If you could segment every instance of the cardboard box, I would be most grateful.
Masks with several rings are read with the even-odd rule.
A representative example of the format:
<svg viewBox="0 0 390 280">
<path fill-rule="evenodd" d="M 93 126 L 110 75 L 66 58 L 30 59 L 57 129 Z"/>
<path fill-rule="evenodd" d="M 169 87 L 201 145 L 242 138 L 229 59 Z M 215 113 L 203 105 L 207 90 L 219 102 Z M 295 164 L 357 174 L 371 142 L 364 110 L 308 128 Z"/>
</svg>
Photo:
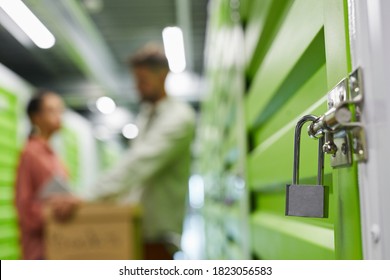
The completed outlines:
<svg viewBox="0 0 390 280">
<path fill-rule="evenodd" d="M 84 204 L 79 206 L 72 218 L 65 222 L 57 222 L 49 209 L 45 210 L 45 248 L 46 258 L 52 260 L 99 260 L 142 259 L 141 220 L 141 210 L 139 206 L 117 205 L 100 203 L 98 204 Z"/>
</svg>

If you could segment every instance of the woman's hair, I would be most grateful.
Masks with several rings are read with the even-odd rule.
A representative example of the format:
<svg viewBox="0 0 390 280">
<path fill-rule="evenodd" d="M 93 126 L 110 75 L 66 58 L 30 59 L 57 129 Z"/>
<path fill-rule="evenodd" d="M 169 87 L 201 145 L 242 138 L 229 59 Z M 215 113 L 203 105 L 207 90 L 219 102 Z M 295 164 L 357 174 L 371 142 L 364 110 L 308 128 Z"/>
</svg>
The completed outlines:
<svg viewBox="0 0 390 280">
<path fill-rule="evenodd" d="M 55 94 L 54 92 L 46 89 L 40 89 L 35 93 L 28 103 L 26 111 L 31 121 L 32 116 L 40 112 L 42 108 L 43 101 L 45 97 L 46 96 L 50 95 Z"/>
<path fill-rule="evenodd" d="M 34 123 L 33 125 L 32 117 L 38 113 L 42 110 L 42 106 L 45 97 L 51 95 L 55 95 L 56 93 L 50 90 L 44 89 L 40 89 L 36 91 L 36 92 L 30 100 L 27 106 L 26 111 L 30 120 L 32 126 L 29 134 L 29 138 L 35 134 L 39 134 L 40 129 Z"/>
</svg>

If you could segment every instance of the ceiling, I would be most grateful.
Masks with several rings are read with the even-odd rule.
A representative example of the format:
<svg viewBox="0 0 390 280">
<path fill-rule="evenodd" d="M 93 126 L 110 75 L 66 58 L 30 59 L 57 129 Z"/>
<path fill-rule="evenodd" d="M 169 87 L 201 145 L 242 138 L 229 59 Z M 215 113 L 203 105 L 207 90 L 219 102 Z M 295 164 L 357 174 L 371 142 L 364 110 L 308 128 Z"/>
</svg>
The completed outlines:
<svg viewBox="0 0 390 280">
<path fill-rule="evenodd" d="M 91 99 L 104 95 L 109 95 L 123 103 L 132 103 L 136 100 L 136 96 L 131 77 L 128 73 L 126 66 L 126 58 L 144 44 L 151 41 L 162 43 L 162 29 L 167 26 L 180 26 L 183 30 L 188 70 L 198 75 L 202 75 L 203 67 L 203 55 L 207 14 L 207 0 L 49 0 L 24 0 L 25 4 L 32 10 L 56 37 L 56 45 L 50 49 L 39 49 L 10 21 L 5 13 L 0 9 L 0 62 L 26 80 L 34 86 L 54 89 L 63 95 L 68 104 L 77 110 L 85 110 Z M 10 35 L 8 25 L 15 30 L 16 35 Z"/>
</svg>

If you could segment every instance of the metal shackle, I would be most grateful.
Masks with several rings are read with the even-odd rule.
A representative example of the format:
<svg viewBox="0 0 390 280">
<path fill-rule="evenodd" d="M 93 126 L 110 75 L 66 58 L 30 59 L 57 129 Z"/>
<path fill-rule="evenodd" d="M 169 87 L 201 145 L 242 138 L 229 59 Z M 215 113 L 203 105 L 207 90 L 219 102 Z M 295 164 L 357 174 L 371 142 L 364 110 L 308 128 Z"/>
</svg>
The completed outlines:
<svg viewBox="0 0 390 280">
<path fill-rule="evenodd" d="M 301 132 L 302 128 L 305 123 L 310 121 L 314 122 L 319 118 L 313 115 L 306 115 L 299 119 L 295 128 L 294 143 L 294 152 L 293 175 L 293 184 L 295 185 L 299 184 L 299 172 L 300 152 L 300 146 Z M 324 138 L 322 137 L 318 139 L 319 143 L 318 150 L 318 161 L 317 184 L 322 186 L 323 180 L 324 155 L 323 150 Z"/>
</svg>

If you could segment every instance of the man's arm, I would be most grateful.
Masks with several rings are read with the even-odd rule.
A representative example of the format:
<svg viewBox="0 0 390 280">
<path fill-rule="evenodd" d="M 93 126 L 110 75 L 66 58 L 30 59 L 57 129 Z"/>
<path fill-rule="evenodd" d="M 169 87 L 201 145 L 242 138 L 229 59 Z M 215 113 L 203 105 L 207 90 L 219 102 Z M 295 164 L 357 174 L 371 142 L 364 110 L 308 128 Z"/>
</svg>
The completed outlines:
<svg viewBox="0 0 390 280">
<path fill-rule="evenodd" d="M 88 196 L 93 199 L 115 196 L 130 189 L 140 185 L 159 171 L 177 157 L 183 154 L 190 153 L 190 146 L 194 133 L 194 117 L 192 112 L 186 112 L 186 114 L 181 114 L 173 115 L 176 113 L 171 111 L 169 116 L 164 116 L 153 123 L 153 125 L 141 141 L 125 152 L 119 162 L 101 178 Z"/>
</svg>

